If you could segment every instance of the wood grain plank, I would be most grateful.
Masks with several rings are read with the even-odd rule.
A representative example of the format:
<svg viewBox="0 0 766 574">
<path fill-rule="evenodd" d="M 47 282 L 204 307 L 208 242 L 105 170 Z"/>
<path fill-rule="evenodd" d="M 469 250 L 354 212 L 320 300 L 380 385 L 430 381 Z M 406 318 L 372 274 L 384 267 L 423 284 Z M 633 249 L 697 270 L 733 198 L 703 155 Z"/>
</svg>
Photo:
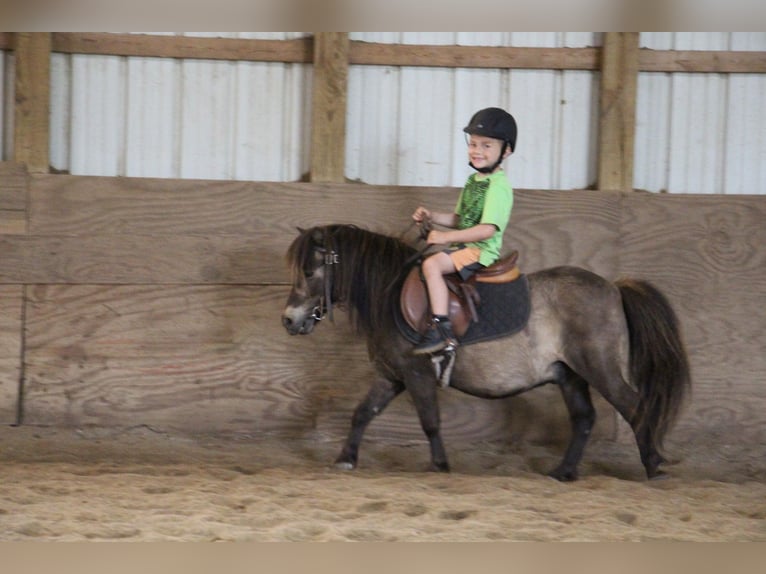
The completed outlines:
<svg viewBox="0 0 766 574">
<path fill-rule="evenodd" d="M 317 186 L 309 184 L 273 185 L 213 185 L 206 195 L 195 186 L 188 195 L 183 191 L 141 186 L 124 188 L 96 185 L 88 177 L 84 189 L 74 184 L 34 190 L 30 225 L 35 232 L 29 236 L 4 236 L 1 240 L 5 257 L 0 263 L 0 283 L 25 283 L 238 284 L 287 282 L 284 254 L 297 233 L 295 226 L 307 227 L 319 223 L 347 222 L 400 237 L 410 225 L 410 214 L 419 203 L 447 208 L 455 203 L 458 191 L 453 188 L 376 188 L 373 192 L 364 186 Z M 523 268 L 527 270 L 562 264 L 579 264 L 611 277 L 615 275 L 620 196 L 595 191 L 561 192 L 517 191 L 514 212 L 506 236 L 505 250 L 520 249 Z M 412 229 L 404 238 L 414 244 L 417 235 Z"/>
<path fill-rule="evenodd" d="M 223 284 L 284 283 L 289 279 L 284 258 L 290 237 L 284 236 L 282 241 L 274 241 L 265 230 L 245 236 L 189 236 L 177 235 L 159 236 L 118 235 L 52 236 L 0 235 L 0 284 L 95 284 Z"/>
<path fill-rule="evenodd" d="M 249 234 L 261 229 L 268 229 L 269 233 L 293 235 L 296 227 L 335 222 L 355 223 L 373 229 L 393 228 L 402 231 L 409 225 L 411 214 L 420 201 L 453 205 L 457 198 L 457 190 L 453 188 L 368 186 L 356 184 L 324 184 L 212 181 L 51 175 L 32 177 L 30 183 L 30 232 L 39 235 L 130 234 L 157 235 L 190 234 Z"/>
<path fill-rule="evenodd" d="M 35 283 L 29 309 L 30 416 L 75 424 L 126 424 L 133 419 L 169 425 L 292 433 L 326 433 L 334 438 L 345 433 L 351 411 L 373 375 L 364 350 L 345 325 L 322 325 L 321 337 L 288 338 L 277 321 L 287 288 L 282 259 L 295 227 L 342 221 L 397 235 L 405 229 L 415 205 L 452 206 L 458 195 L 455 188 L 412 188 L 335 184 L 223 182 L 32 176 L 30 188 L 30 234 L 0 236 L 0 282 L 15 290 L 25 283 Z M 764 314 L 765 277 L 764 198 L 756 196 L 679 196 L 631 192 L 517 190 L 514 211 L 506 236 L 506 249 L 519 248 L 524 272 L 560 264 L 580 264 L 610 278 L 629 274 L 653 280 L 666 292 L 678 310 L 689 346 L 695 384 L 694 397 L 675 436 L 764 440 Z M 510 401 L 486 402 L 445 391 L 442 408 L 448 436 L 467 438 L 522 436 L 565 436 L 565 415 L 555 389 L 542 389 Z M 370 437 L 423 440 L 410 403 L 403 398 L 374 424 Z M 615 419 L 608 413 L 600 424 L 612 429 Z"/>
<path fill-rule="evenodd" d="M 291 365 L 274 361 L 285 341 L 275 336 L 281 328 L 274 290 L 262 293 L 253 288 L 184 287 L 39 286 L 32 290 L 29 309 L 27 357 L 26 422 L 49 420 L 53 424 L 135 424 L 139 422 L 201 430 L 224 429 L 239 425 L 238 430 L 271 430 L 275 427 L 310 428 L 311 414 L 302 410 L 304 393 L 299 379 L 291 376 Z"/>
<path fill-rule="evenodd" d="M 26 215 L 24 211 L 6 210 L 0 209 L 0 235 L 7 234 L 21 234 L 26 232 L 27 224 Z"/>
<path fill-rule="evenodd" d="M 17 420 L 17 411 L 19 396 L 19 383 L 21 374 L 22 356 L 22 322 L 23 286 L 0 286 L 0 424 L 15 424 Z"/>
<path fill-rule="evenodd" d="M 26 222 L 27 190 L 28 174 L 24 166 L 14 162 L 0 162 L 0 234 L 11 234 L 26 233 Z"/>
<path fill-rule="evenodd" d="M 246 235 L 265 228 L 273 235 L 284 233 L 292 237 L 296 227 L 341 222 L 356 224 L 372 230 L 401 235 L 411 223 L 410 215 L 420 203 L 447 210 L 454 207 L 460 189 L 452 187 L 378 186 L 349 184 L 238 182 L 50 175 L 32 177 L 30 187 L 30 233 L 41 236 L 129 234 L 136 235 Z M 616 196 L 588 190 L 515 190 L 515 202 L 512 225 L 522 225 L 530 217 L 548 217 L 552 211 L 575 218 L 582 216 L 593 220 L 604 217 L 610 220 L 618 218 Z M 557 232 L 549 226 L 539 230 Z M 531 229 L 543 223 L 537 219 Z"/>
<path fill-rule="evenodd" d="M 25 422 L 32 424 L 114 426 L 140 424 L 207 432 L 271 432 L 298 435 L 317 434 L 337 441 L 346 433 L 353 410 L 374 376 L 364 344 L 339 317 L 337 325 L 320 325 L 321 332 L 308 337 L 289 337 L 278 320 L 287 295 L 287 287 L 35 286 L 29 294 Z M 485 401 L 450 390 L 439 394 L 446 436 L 453 440 L 468 441 L 530 437 L 558 440 L 567 436 L 568 420 L 557 390 L 552 388 L 509 400 Z M 422 441 L 424 437 L 408 397 L 394 402 L 370 429 L 370 439 Z M 600 423 L 599 433 L 612 433 L 608 417 Z"/>
<path fill-rule="evenodd" d="M 0 210 L 9 210 L 24 211 L 26 208 L 26 194 L 28 177 L 28 173 L 23 165 L 15 162 L 0 162 Z"/>
<path fill-rule="evenodd" d="M 759 196 L 680 196 L 637 193 L 625 196 L 620 267 L 622 274 L 646 277 L 656 283 L 668 296 L 679 315 L 689 352 L 693 378 L 693 398 L 679 427 L 678 433 L 700 437 L 736 437 L 740 440 L 766 440 L 766 388 L 764 376 L 766 372 L 766 305 L 766 227 L 766 198 Z"/>
<path fill-rule="evenodd" d="M 569 191 L 520 190 L 515 192 L 514 208 L 504 239 L 504 250 L 518 249 L 520 253 L 519 264 L 522 271 L 529 272 L 559 265 L 576 265 L 585 267 L 608 278 L 614 278 L 617 273 L 617 261 L 619 245 L 621 193 L 577 190 Z"/>
</svg>

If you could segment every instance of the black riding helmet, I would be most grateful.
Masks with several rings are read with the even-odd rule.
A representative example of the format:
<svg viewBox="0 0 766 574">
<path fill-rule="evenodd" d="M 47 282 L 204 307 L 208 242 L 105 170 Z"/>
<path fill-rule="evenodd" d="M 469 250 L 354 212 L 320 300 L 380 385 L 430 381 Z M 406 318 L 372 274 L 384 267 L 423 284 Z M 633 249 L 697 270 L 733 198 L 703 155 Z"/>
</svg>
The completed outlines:
<svg viewBox="0 0 766 574">
<path fill-rule="evenodd" d="M 491 173 L 501 162 L 507 146 L 509 147 L 512 153 L 515 149 L 517 134 L 517 126 L 515 120 L 511 114 L 500 108 L 492 107 L 480 110 L 473 115 L 469 123 L 463 130 L 466 134 L 473 135 L 477 135 L 494 138 L 504 142 L 498 162 L 495 165 L 488 168 L 477 169 L 469 161 L 469 165 L 478 171 L 486 173 Z"/>
</svg>

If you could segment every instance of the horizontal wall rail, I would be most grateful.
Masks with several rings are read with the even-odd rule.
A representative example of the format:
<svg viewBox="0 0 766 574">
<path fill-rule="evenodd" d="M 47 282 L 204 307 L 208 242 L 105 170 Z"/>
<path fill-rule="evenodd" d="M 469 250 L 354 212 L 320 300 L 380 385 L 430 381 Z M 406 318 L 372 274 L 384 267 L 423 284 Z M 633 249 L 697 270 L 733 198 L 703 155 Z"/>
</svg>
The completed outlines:
<svg viewBox="0 0 766 574">
<path fill-rule="evenodd" d="M 313 63 L 313 37 L 288 40 L 276 40 L 174 36 L 160 36 L 145 34 L 73 33 L 53 32 L 52 37 L 52 51 L 72 54 L 193 59 L 295 63 Z M 472 68 L 581 70 L 599 70 L 601 65 L 602 47 L 568 48 L 423 45 L 375 43 L 351 40 L 349 48 L 349 64 L 354 65 Z M 656 50 L 641 48 L 638 57 L 638 72 L 697 73 L 766 73 L 766 58 L 762 52 L 744 51 L 683 50 Z M 0 50 L 11 50 L 15 48 L 14 33 L 0 33 Z"/>
</svg>

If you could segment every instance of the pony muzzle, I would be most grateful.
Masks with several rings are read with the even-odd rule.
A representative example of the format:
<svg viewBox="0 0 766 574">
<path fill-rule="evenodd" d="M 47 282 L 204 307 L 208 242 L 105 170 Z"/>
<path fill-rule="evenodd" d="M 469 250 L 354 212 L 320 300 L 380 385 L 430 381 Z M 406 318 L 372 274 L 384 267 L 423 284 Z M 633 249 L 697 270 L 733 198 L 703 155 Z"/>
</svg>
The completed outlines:
<svg viewBox="0 0 766 574">
<path fill-rule="evenodd" d="M 296 308 L 287 308 L 282 315 L 282 324 L 290 335 L 305 335 L 312 332 L 315 324 L 322 319 L 322 315 L 321 308 L 317 305 L 310 314 L 302 313 Z"/>
</svg>

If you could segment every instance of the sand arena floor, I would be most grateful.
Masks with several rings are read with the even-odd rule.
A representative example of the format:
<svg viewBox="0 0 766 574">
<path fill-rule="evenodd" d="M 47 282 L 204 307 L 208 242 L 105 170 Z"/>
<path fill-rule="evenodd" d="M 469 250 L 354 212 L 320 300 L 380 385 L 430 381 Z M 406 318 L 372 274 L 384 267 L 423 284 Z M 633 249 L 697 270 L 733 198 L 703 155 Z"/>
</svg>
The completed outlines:
<svg viewBox="0 0 766 574">
<path fill-rule="evenodd" d="M 453 470 L 450 474 L 425 473 L 429 454 L 425 443 L 398 445 L 380 441 L 363 443 L 359 470 L 347 472 L 334 469 L 331 463 L 341 447 L 337 440 L 248 436 L 230 437 L 194 436 L 162 432 L 145 427 L 126 429 L 63 429 L 27 427 L 0 427 L 0 540 L 9 541 L 229 541 L 766 541 L 766 447 L 719 445 L 712 449 L 700 444 L 669 445 L 669 453 L 680 460 L 667 468 L 672 478 L 647 483 L 634 446 L 595 441 L 586 452 L 578 483 L 561 484 L 540 474 L 556 465 L 561 454 L 560 447 L 519 444 L 484 443 L 469 445 L 446 444 Z"/>
</svg>

